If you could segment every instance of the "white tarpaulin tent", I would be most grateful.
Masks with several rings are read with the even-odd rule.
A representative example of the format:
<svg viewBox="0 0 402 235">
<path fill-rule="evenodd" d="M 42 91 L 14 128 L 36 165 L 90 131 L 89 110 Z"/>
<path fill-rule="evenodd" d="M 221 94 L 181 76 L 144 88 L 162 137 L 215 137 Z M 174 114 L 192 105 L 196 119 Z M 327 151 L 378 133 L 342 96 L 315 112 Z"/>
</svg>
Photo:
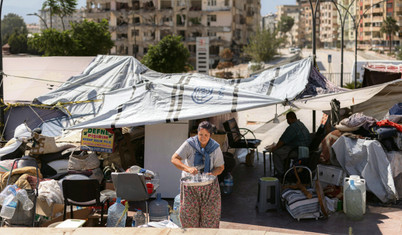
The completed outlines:
<svg viewBox="0 0 402 235">
<path fill-rule="evenodd" d="M 361 112 L 368 116 L 374 117 L 378 119 L 382 119 L 389 109 L 396 103 L 401 102 L 402 98 L 402 79 L 354 90 L 345 91 L 334 94 L 329 94 L 319 95 L 315 97 L 297 100 L 293 104 L 299 108 L 315 110 L 331 110 L 330 101 L 333 99 L 337 99 L 340 103 L 341 108 L 350 107 L 352 106 L 354 112 Z"/>
<path fill-rule="evenodd" d="M 196 73 L 174 74 L 165 74 L 153 71 L 149 69 L 134 58 L 129 56 L 102 56 L 97 57 L 82 74 L 71 78 L 57 90 L 37 98 L 38 102 L 51 105 L 58 104 L 64 108 L 73 119 L 85 115 L 91 117 L 96 117 L 76 125 L 72 128 L 99 127 L 111 127 L 134 126 L 194 119 L 206 117 L 280 103 L 286 100 L 292 100 L 305 91 L 308 84 L 313 70 L 311 57 L 276 68 L 267 70 L 255 77 L 242 79 L 222 79 Z M 326 91 L 324 86 L 320 91 Z M 334 90 L 332 85 L 330 92 Z M 326 84 L 326 81 L 320 83 Z"/>
</svg>

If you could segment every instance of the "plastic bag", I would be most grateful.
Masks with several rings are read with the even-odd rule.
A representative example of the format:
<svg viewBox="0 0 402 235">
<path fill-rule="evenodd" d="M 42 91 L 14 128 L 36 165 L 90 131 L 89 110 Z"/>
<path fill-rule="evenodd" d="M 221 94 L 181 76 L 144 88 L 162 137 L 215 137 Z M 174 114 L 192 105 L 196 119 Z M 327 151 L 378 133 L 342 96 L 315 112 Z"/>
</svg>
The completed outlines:
<svg viewBox="0 0 402 235">
<path fill-rule="evenodd" d="M 73 151 L 69 158 L 68 165 L 68 170 L 88 170 L 92 169 L 99 168 L 100 164 L 100 162 L 96 153 L 95 152 L 88 154 L 73 155 Z"/>
</svg>

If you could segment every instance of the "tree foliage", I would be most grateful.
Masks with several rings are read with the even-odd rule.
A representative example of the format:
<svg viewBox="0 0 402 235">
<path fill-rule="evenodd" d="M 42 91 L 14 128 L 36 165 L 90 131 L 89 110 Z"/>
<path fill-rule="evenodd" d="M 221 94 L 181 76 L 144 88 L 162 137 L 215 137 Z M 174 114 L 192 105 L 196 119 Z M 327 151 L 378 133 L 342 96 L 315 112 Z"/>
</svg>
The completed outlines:
<svg viewBox="0 0 402 235">
<path fill-rule="evenodd" d="M 250 38 L 249 43 L 245 48 L 244 46 L 244 52 L 251 57 L 253 61 L 258 62 L 263 62 L 271 60 L 274 56 L 278 54 L 278 49 L 280 45 L 284 40 L 276 37 L 278 33 L 267 30 L 262 31 L 258 31 Z"/>
<path fill-rule="evenodd" d="M 280 21 L 278 23 L 278 30 L 281 32 L 285 34 L 290 31 L 294 24 L 294 19 L 292 17 L 284 15 L 282 15 Z"/>
<path fill-rule="evenodd" d="M 55 15 L 59 14 L 60 10 L 58 3 L 57 5 L 57 0 L 45 0 L 42 5 L 42 11 L 49 11 L 50 21 L 50 28 L 52 28 L 52 17 Z"/>
<path fill-rule="evenodd" d="M 143 58 L 141 62 L 150 68 L 156 71 L 164 73 L 174 73 L 185 72 L 190 54 L 188 50 L 181 42 L 181 36 L 168 35 L 163 38 L 157 45 L 152 45 L 150 46 L 147 54 Z"/>
<path fill-rule="evenodd" d="M 63 30 L 65 30 L 64 19 L 64 17 L 69 16 L 70 16 L 75 12 L 77 4 L 77 0 L 59 0 L 59 3 L 60 9 L 58 13 L 59 18 L 60 17 L 62 22 Z"/>
<path fill-rule="evenodd" d="M 383 23 L 380 30 L 381 33 L 385 33 L 387 35 L 389 42 L 389 53 L 391 53 L 392 47 L 392 35 L 393 35 L 397 32 L 399 32 L 399 26 L 397 25 L 397 21 L 391 17 L 387 17 L 383 22 Z"/>
<path fill-rule="evenodd" d="M 28 46 L 42 53 L 46 56 L 73 56 L 72 51 L 76 51 L 75 47 L 76 47 L 75 43 L 69 35 L 69 31 L 65 31 L 61 32 L 52 28 L 42 30 L 41 34 L 34 34 L 33 37 L 28 39 Z"/>
<path fill-rule="evenodd" d="M 77 6 L 77 0 L 45 0 L 42 6 L 42 10 L 49 11 L 50 15 L 51 29 L 52 27 L 52 17 L 55 15 L 59 16 L 61 19 L 63 30 L 64 32 L 65 28 L 64 21 L 63 22 L 64 17 L 72 15 L 74 13 Z"/>
<path fill-rule="evenodd" d="M 22 17 L 18 15 L 13 13 L 8 13 L 10 14 L 5 15 L 2 21 L 1 20 L 1 25 L 2 45 L 3 45 L 7 43 L 10 36 L 15 32 L 22 34 L 27 34 L 27 30 L 26 25 Z"/>
<path fill-rule="evenodd" d="M 228 79 L 233 78 L 233 73 L 229 71 L 227 71 L 227 69 L 232 67 L 235 65 L 231 62 L 233 58 L 233 54 L 232 52 L 229 48 L 225 48 L 225 49 L 221 51 L 219 55 L 224 60 L 220 62 L 219 62 L 217 66 L 217 69 L 222 69 L 225 71 L 217 72 L 215 75 L 218 77 L 224 78 Z"/>
<path fill-rule="evenodd" d="M 111 35 L 108 29 L 108 23 L 104 18 L 100 23 L 92 22 L 85 20 L 83 22 L 71 24 L 72 28 L 71 30 L 66 30 L 61 32 L 51 28 L 43 30 L 41 34 L 34 34 L 34 36 L 28 40 L 28 45 L 32 48 L 42 53 L 46 56 L 94 56 L 98 54 L 106 54 L 114 45 L 111 39 Z"/>
<path fill-rule="evenodd" d="M 77 44 L 77 51 L 73 55 L 88 56 L 100 54 L 107 54 L 112 47 L 114 46 L 114 42 L 112 41 L 108 23 L 108 22 L 105 18 L 99 23 L 85 20 L 80 23 L 72 23 L 71 37 Z"/>
<path fill-rule="evenodd" d="M 8 43 L 10 47 L 10 52 L 11 54 L 26 53 L 27 51 L 27 34 L 16 32 L 14 32 L 10 37 L 8 40 Z"/>
</svg>

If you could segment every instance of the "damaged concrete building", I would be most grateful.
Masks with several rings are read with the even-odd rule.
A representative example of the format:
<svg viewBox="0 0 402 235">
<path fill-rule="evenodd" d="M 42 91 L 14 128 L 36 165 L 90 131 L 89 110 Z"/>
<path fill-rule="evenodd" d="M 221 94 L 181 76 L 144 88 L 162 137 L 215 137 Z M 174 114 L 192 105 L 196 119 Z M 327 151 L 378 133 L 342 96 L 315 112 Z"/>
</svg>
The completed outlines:
<svg viewBox="0 0 402 235">
<path fill-rule="evenodd" d="M 190 62 L 195 66 L 196 41 L 196 37 L 210 37 L 210 49 L 210 64 L 217 64 L 219 60 L 219 53 L 226 48 L 230 48 L 234 54 L 237 60 L 242 52 L 242 47 L 247 44 L 249 37 L 258 30 L 260 23 L 260 11 L 261 7 L 260 0 L 87 0 L 87 12 L 86 17 L 98 22 L 103 19 L 109 20 L 110 29 L 115 45 L 110 54 L 125 55 L 133 55 L 139 60 L 147 53 L 149 46 L 157 44 L 164 36 L 171 35 L 181 35 L 183 42 L 188 48 L 191 54 Z"/>
</svg>

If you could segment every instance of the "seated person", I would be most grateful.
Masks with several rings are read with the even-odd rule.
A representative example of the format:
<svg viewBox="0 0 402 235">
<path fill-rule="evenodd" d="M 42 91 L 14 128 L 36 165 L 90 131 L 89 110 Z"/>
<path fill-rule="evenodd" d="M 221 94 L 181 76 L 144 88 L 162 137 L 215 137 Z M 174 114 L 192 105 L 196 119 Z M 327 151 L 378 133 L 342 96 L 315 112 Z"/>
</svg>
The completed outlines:
<svg viewBox="0 0 402 235">
<path fill-rule="evenodd" d="M 303 146 L 308 147 L 311 141 L 309 131 L 301 121 L 297 119 L 296 115 L 293 111 L 286 113 L 286 118 L 289 125 L 281 136 L 277 144 L 270 149 L 273 153 L 273 157 L 274 163 L 275 168 L 279 177 L 282 177 L 285 172 L 285 163 L 286 159 L 290 157 L 289 154 L 293 149 L 299 146 Z M 269 149 L 267 145 L 266 149 Z"/>
</svg>

